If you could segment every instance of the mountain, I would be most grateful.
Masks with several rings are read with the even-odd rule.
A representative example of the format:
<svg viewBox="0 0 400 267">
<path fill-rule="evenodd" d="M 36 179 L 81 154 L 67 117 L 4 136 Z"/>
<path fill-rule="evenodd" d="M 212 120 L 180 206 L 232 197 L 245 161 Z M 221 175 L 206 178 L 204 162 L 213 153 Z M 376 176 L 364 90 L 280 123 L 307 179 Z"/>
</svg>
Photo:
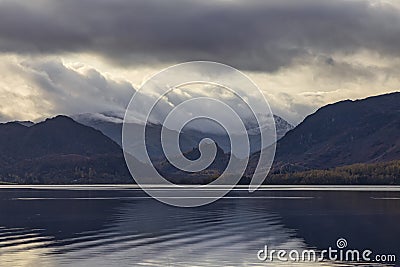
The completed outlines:
<svg viewBox="0 0 400 267">
<path fill-rule="evenodd" d="M 368 163 L 383 162 L 400 159 L 400 93 L 396 92 L 355 101 L 347 100 L 325 106 L 308 116 L 305 120 L 279 140 L 277 144 L 275 160 L 273 168 L 274 172 L 286 172 L 313 169 L 323 169 L 359 163 Z M 259 153 L 255 153 L 252 157 L 253 169 Z"/>
<path fill-rule="evenodd" d="M 267 129 L 273 126 L 269 124 L 269 120 L 268 116 L 263 114 L 259 114 L 260 121 L 260 125 L 259 126 L 256 120 L 250 119 L 245 120 L 244 122 L 247 132 L 250 136 L 259 135 L 261 131 L 261 129 Z M 286 133 L 294 128 L 294 126 L 289 123 L 285 120 L 277 115 L 273 115 L 276 131 L 276 136 L 277 140 L 281 139 Z"/>
<path fill-rule="evenodd" d="M 232 160 L 239 160 L 230 154 L 223 151 L 221 147 L 216 144 L 216 154 L 214 159 L 210 165 L 205 169 L 199 172 L 194 173 L 183 171 L 178 169 L 174 166 L 166 159 L 155 162 L 155 167 L 160 174 L 164 177 L 171 182 L 175 183 L 192 184 L 206 184 L 212 181 L 220 176 L 224 171 L 227 168 L 230 158 L 233 157 Z M 192 161 L 193 161 L 199 158 L 201 154 L 199 148 L 197 147 L 190 151 L 183 153 L 183 156 Z"/>
<path fill-rule="evenodd" d="M 72 116 L 76 121 L 99 130 L 116 142 L 120 145 L 122 144 L 122 131 L 123 117 L 110 113 L 86 113 Z M 193 129 L 185 129 L 180 135 L 180 145 L 183 152 L 187 152 L 198 146 L 199 142 L 205 138 L 209 138 L 215 141 L 226 153 L 230 153 L 230 141 L 228 135 Z M 148 150 L 151 158 L 158 159 L 162 158 L 162 150 L 160 140 L 160 135 L 162 126 L 158 124 L 153 124 L 149 123 L 146 126 Z M 249 119 L 243 121 L 248 132 L 244 135 L 248 135 L 250 143 L 250 152 L 252 153 L 261 150 L 260 128 L 256 121 Z M 277 136 L 278 140 L 294 127 L 282 118 L 274 114 Z M 261 127 L 272 127 L 266 123 L 270 120 L 265 119 L 261 121 Z M 244 154 L 242 155 L 235 155 L 239 157 L 248 157 Z M 237 137 L 241 134 L 235 133 L 233 137 Z M 136 127 L 133 123 L 130 127 Z"/>
<path fill-rule="evenodd" d="M 85 125 L 98 129 L 121 146 L 122 146 L 122 132 L 123 118 L 107 113 L 88 113 L 84 114 L 72 115 L 75 120 Z M 159 159 L 163 158 L 163 152 L 161 144 L 161 135 L 162 125 L 149 123 L 146 126 L 146 142 L 147 148 L 150 158 L 155 159 Z M 197 146 L 199 141 L 201 141 L 189 135 L 182 134 L 180 140 L 183 151 L 188 151 Z M 141 144 L 142 140 L 138 140 L 132 139 L 132 144 L 133 148 Z M 143 127 L 138 123 L 130 123 L 129 127 L 132 129 L 137 127 L 138 128 Z"/>
<path fill-rule="evenodd" d="M 29 127 L 35 124 L 34 122 L 30 121 L 13 121 L 27 127 Z"/>
<path fill-rule="evenodd" d="M 80 114 L 72 115 L 71 118 L 78 122 L 82 124 L 93 128 L 99 130 L 104 134 L 110 138 L 121 146 L 122 144 L 122 130 L 123 116 L 111 113 L 84 113 Z"/>
<path fill-rule="evenodd" d="M 297 183 L 340 184 L 352 183 L 357 184 L 399 184 L 398 176 L 400 169 L 400 92 L 353 101 L 348 100 L 325 106 L 309 116 L 295 128 L 289 131 L 278 141 L 275 160 L 270 177 L 267 182 L 279 184 L 286 183 L 293 184 Z M 121 147 L 100 131 L 77 122 L 67 116 L 59 116 L 28 126 L 18 122 L 0 123 L 0 181 L 8 183 L 31 184 L 73 184 L 108 183 L 133 183 L 125 163 Z M 150 144 L 150 153 L 159 156 L 153 159 L 156 168 L 173 182 L 184 183 L 207 183 L 218 177 L 226 168 L 229 160 L 244 162 L 241 158 L 226 152 L 217 140 L 217 155 L 209 167 L 198 173 L 183 172 L 177 169 L 162 155 L 159 141 L 161 125 L 149 124 L 147 139 L 155 141 Z M 210 134 L 190 130 L 183 132 L 181 139 L 186 144 L 184 157 L 194 160 L 200 156 L 198 145 L 203 136 L 211 138 Z M 246 173 L 241 182 L 247 183 L 255 167 L 259 153 L 253 153 Z M 121 118 L 115 118 L 109 121 L 111 130 L 121 126 Z M 256 133 L 258 127 L 251 127 L 247 124 L 249 132 Z M 106 125 L 100 119 L 100 125 Z M 128 126 L 136 127 L 137 123 Z"/>
<path fill-rule="evenodd" d="M 16 122 L 0 124 L 0 149 L 1 153 L 0 162 L 0 176 L 2 181 L 22 183 L 83 183 L 98 182 L 132 182 L 125 164 L 121 148 L 113 141 L 97 130 L 78 123 L 66 116 L 58 116 L 28 127 Z"/>
<path fill-rule="evenodd" d="M 281 117 L 274 115 L 274 116 L 276 131 L 277 140 L 279 140 L 286 135 L 286 133 L 293 129 L 294 127 L 296 127 L 289 123 Z"/>
</svg>

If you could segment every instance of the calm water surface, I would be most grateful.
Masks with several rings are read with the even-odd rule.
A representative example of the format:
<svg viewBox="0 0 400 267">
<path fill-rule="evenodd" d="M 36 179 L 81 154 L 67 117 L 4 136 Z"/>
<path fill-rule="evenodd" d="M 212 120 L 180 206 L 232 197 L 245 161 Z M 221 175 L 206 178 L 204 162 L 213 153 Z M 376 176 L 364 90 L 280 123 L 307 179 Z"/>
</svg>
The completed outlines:
<svg viewBox="0 0 400 267">
<path fill-rule="evenodd" d="M 395 254 L 400 260 L 400 191 L 381 189 L 374 191 L 369 188 L 340 188 L 334 191 L 323 188 L 266 188 L 251 194 L 244 190 L 235 190 L 225 198 L 209 205 L 197 208 L 175 208 L 160 203 L 148 197 L 138 188 L 118 186 L 96 187 L 26 187 L 0 186 L 0 266 L 172 266 L 358 266 L 362 264 L 323 261 L 318 263 L 264 262 L 257 260 L 257 251 L 266 246 L 275 249 L 299 250 L 310 249 L 322 250 L 331 247 L 336 248 L 336 239 L 343 238 L 347 239 L 349 249 L 370 249 L 376 254 Z M 363 266 L 396 266 L 388 264 L 369 263 Z"/>
</svg>

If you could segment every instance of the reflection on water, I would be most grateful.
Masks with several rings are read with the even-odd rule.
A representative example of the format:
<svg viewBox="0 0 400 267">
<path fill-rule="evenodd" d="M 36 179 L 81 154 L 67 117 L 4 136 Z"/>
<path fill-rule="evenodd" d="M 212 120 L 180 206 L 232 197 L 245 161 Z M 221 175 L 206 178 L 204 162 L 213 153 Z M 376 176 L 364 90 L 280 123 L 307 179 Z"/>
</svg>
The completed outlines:
<svg viewBox="0 0 400 267">
<path fill-rule="evenodd" d="M 400 229 L 398 225 L 400 218 L 400 192 L 292 191 L 257 191 L 251 199 L 245 190 L 232 192 L 228 197 L 210 205 L 188 209 L 170 207 L 146 197 L 142 191 L 136 189 L 108 188 L 104 189 L 98 188 L 74 190 L 16 189 L 4 187 L 0 189 L 0 266 L 272 266 L 353 266 L 349 263 L 312 263 L 259 262 L 256 253 L 266 245 L 274 249 L 300 250 L 312 248 L 319 250 L 334 247 L 337 239 L 341 237 L 346 238 L 351 248 L 363 250 L 367 248 L 382 254 L 396 254 L 400 259 Z"/>
</svg>

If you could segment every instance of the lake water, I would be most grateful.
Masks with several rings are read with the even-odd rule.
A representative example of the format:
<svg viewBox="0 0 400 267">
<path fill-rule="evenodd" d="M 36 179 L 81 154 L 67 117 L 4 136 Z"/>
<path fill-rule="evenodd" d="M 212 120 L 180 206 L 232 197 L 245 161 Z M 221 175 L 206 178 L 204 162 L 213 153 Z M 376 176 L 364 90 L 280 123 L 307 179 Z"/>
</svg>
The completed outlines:
<svg viewBox="0 0 400 267">
<path fill-rule="evenodd" d="M 396 255 L 398 267 L 400 256 L 400 189 L 396 187 L 377 188 L 365 187 L 265 187 L 251 195 L 243 188 L 232 191 L 227 197 L 209 205 L 197 208 L 175 208 L 158 202 L 150 198 L 138 188 L 131 186 L 89 186 L 61 187 L 40 186 L 32 187 L 0 186 L 0 266 L 176 266 L 359 266 L 364 264 L 325 260 L 321 262 L 305 262 L 259 261 L 256 253 L 266 245 L 272 249 L 298 250 L 313 249 L 318 251 L 337 246 L 336 241 L 340 238 L 347 239 L 347 249 L 372 250 L 374 255 Z M 364 266 L 395 266 L 395 263 L 385 264 L 374 262 Z"/>
</svg>

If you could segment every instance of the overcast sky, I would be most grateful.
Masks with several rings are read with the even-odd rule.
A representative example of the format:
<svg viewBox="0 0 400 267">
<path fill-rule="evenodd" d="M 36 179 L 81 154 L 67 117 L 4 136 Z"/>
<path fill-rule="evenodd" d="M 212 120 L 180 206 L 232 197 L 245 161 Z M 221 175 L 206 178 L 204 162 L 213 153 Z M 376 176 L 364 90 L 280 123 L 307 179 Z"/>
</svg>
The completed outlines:
<svg viewBox="0 0 400 267">
<path fill-rule="evenodd" d="M 274 112 L 296 125 L 307 115 L 323 105 L 345 99 L 354 99 L 400 90 L 400 0 L 340 0 L 334 1 L 288 0 L 248 0 L 244 1 L 230 0 L 209 1 L 201 0 L 55 0 L 0 1 L 0 120 L 37 120 L 60 113 L 67 114 L 110 111 L 123 112 L 131 96 L 147 77 L 170 65 L 191 60 L 209 60 L 228 64 L 248 74 L 264 92 Z"/>
</svg>

